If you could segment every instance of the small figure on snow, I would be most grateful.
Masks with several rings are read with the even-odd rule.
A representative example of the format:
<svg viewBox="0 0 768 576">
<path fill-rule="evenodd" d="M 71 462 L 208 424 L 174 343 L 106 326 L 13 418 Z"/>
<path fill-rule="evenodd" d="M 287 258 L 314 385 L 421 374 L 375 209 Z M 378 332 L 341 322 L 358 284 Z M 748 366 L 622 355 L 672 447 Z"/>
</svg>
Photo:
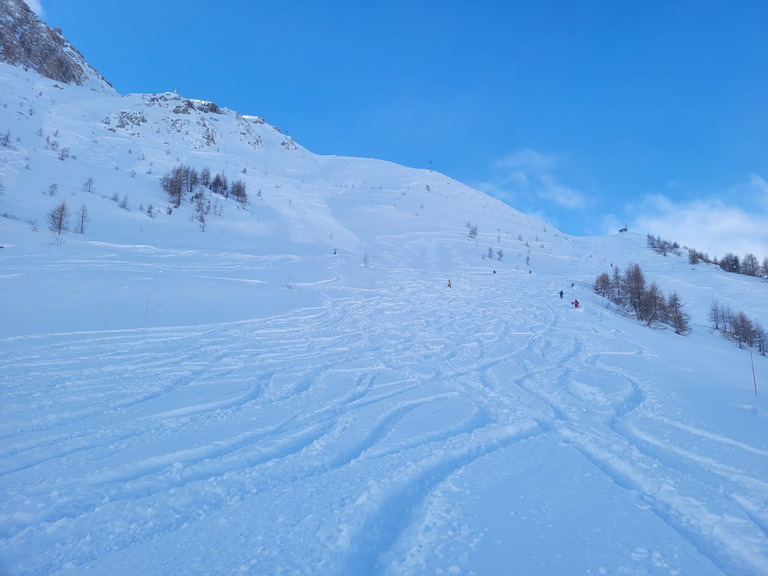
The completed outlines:
<svg viewBox="0 0 768 576">
<path fill-rule="evenodd" d="M 333 253 L 334 253 L 335 256 L 337 253 L 337 249 L 335 248 Z"/>
<path fill-rule="evenodd" d="M 559 293 L 560 298 L 563 299 L 564 293 L 562 289 Z"/>
<path fill-rule="evenodd" d="M 573 304 L 575 308 L 579 308 L 579 304 L 578 300 L 575 300 L 571 303 Z"/>
<path fill-rule="evenodd" d="M 449 278 L 447 285 L 447 287 L 451 288 L 452 286 L 451 280 Z"/>
</svg>

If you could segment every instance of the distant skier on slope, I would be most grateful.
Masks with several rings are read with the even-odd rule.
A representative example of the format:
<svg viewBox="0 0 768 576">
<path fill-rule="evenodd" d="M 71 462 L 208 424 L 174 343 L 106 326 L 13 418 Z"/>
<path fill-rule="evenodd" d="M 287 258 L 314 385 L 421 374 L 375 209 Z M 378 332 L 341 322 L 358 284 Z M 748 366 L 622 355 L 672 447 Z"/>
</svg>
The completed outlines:
<svg viewBox="0 0 768 576">
<path fill-rule="evenodd" d="M 563 299 L 564 293 L 562 289 L 559 293 L 560 298 Z"/>
<path fill-rule="evenodd" d="M 447 287 L 451 288 L 452 286 L 451 280 L 449 278 L 447 285 Z"/>
<path fill-rule="evenodd" d="M 573 304 L 575 308 L 579 308 L 579 301 L 577 300 L 575 300 L 571 303 Z"/>
</svg>

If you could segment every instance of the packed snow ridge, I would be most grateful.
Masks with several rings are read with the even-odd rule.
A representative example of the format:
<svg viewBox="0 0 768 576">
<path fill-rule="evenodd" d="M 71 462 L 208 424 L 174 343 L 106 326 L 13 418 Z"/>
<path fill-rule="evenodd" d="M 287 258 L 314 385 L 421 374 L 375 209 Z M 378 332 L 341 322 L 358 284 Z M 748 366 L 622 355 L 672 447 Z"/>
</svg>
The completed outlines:
<svg viewBox="0 0 768 576">
<path fill-rule="evenodd" d="M 375 160 L 315 155 L 258 118 L 174 94 L 120 96 L 60 82 L 0 63 L 0 127 L 10 135 L 0 153 L 0 318 L 0 574 L 42 574 L 768 574 L 768 416 L 762 391 L 768 369 L 766 358 L 732 346 L 710 330 L 706 314 L 713 299 L 756 318 L 766 318 L 765 281 L 654 253 L 634 233 L 592 238 L 575 238 L 438 173 Z M 651 329 L 618 314 L 591 289 L 597 275 L 635 263 L 665 291 L 677 291 L 691 316 L 691 335 Z M 198 185 L 176 209 L 161 186 L 161 178 L 181 164 L 244 182 L 249 198 L 244 204 Z M 57 235 L 48 229 L 47 214 L 64 202 L 70 209 L 71 226 Z M 212 205 L 203 227 L 198 217 L 200 199 Z M 88 207 L 82 233 L 74 232 L 81 206 Z"/>
</svg>

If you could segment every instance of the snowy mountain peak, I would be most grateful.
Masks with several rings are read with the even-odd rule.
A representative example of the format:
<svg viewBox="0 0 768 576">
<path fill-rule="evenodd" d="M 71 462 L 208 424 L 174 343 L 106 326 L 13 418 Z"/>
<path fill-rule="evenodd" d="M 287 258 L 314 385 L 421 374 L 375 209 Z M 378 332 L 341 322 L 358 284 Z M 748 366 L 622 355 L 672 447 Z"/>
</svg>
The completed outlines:
<svg viewBox="0 0 768 576">
<path fill-rule="evenodd" d="M 14 66 L 31 69 L 52 80 L 81 86 L 90 84 L 96 90 L 106 93 L 115 92 L 111 85 L 102 77 L 64 37 L 61 30 L 57 28 L 53 30 L 40 20 L 34 12 L 21 0 L 0 0 L 0 61 Z"/>
</svg>

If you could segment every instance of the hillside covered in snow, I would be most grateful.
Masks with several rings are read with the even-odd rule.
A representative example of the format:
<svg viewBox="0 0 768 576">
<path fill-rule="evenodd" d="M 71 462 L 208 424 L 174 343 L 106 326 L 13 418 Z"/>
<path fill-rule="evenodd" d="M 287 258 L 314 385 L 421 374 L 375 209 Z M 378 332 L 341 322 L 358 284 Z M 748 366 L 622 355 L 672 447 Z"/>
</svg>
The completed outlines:
<svg viewBox="0 0 768 576">
<path fill-rule="evenodd" d="M 768 322 L 765 281 L 648 250 L 645 237 L 631 233 L 595 238 L 572 237 L 439 173 L 374 160 L 316 155 L 261 119 L 174 93 L 116 95 L 96 76 L 79 86 L 43 77 L 32 70 L 0 64 L 0 424 L 0 574 L 19 574 L 768 574 L 768 413 L 764 399 L 768 360 L 721 338 L 707 318 L 713 301 Z M 692 320 L 689 336 L 652 328 L 622 314 L 592 290 L 597 275 L 635 263 L 666 292 L 679 293 Z M 246 199 L 196 183 L 177 207 L 161 184 L 179 166 L 242 184 Z M 52 230 L 50 215 L 64 203 L 68 225 Z"/>
</svg>

